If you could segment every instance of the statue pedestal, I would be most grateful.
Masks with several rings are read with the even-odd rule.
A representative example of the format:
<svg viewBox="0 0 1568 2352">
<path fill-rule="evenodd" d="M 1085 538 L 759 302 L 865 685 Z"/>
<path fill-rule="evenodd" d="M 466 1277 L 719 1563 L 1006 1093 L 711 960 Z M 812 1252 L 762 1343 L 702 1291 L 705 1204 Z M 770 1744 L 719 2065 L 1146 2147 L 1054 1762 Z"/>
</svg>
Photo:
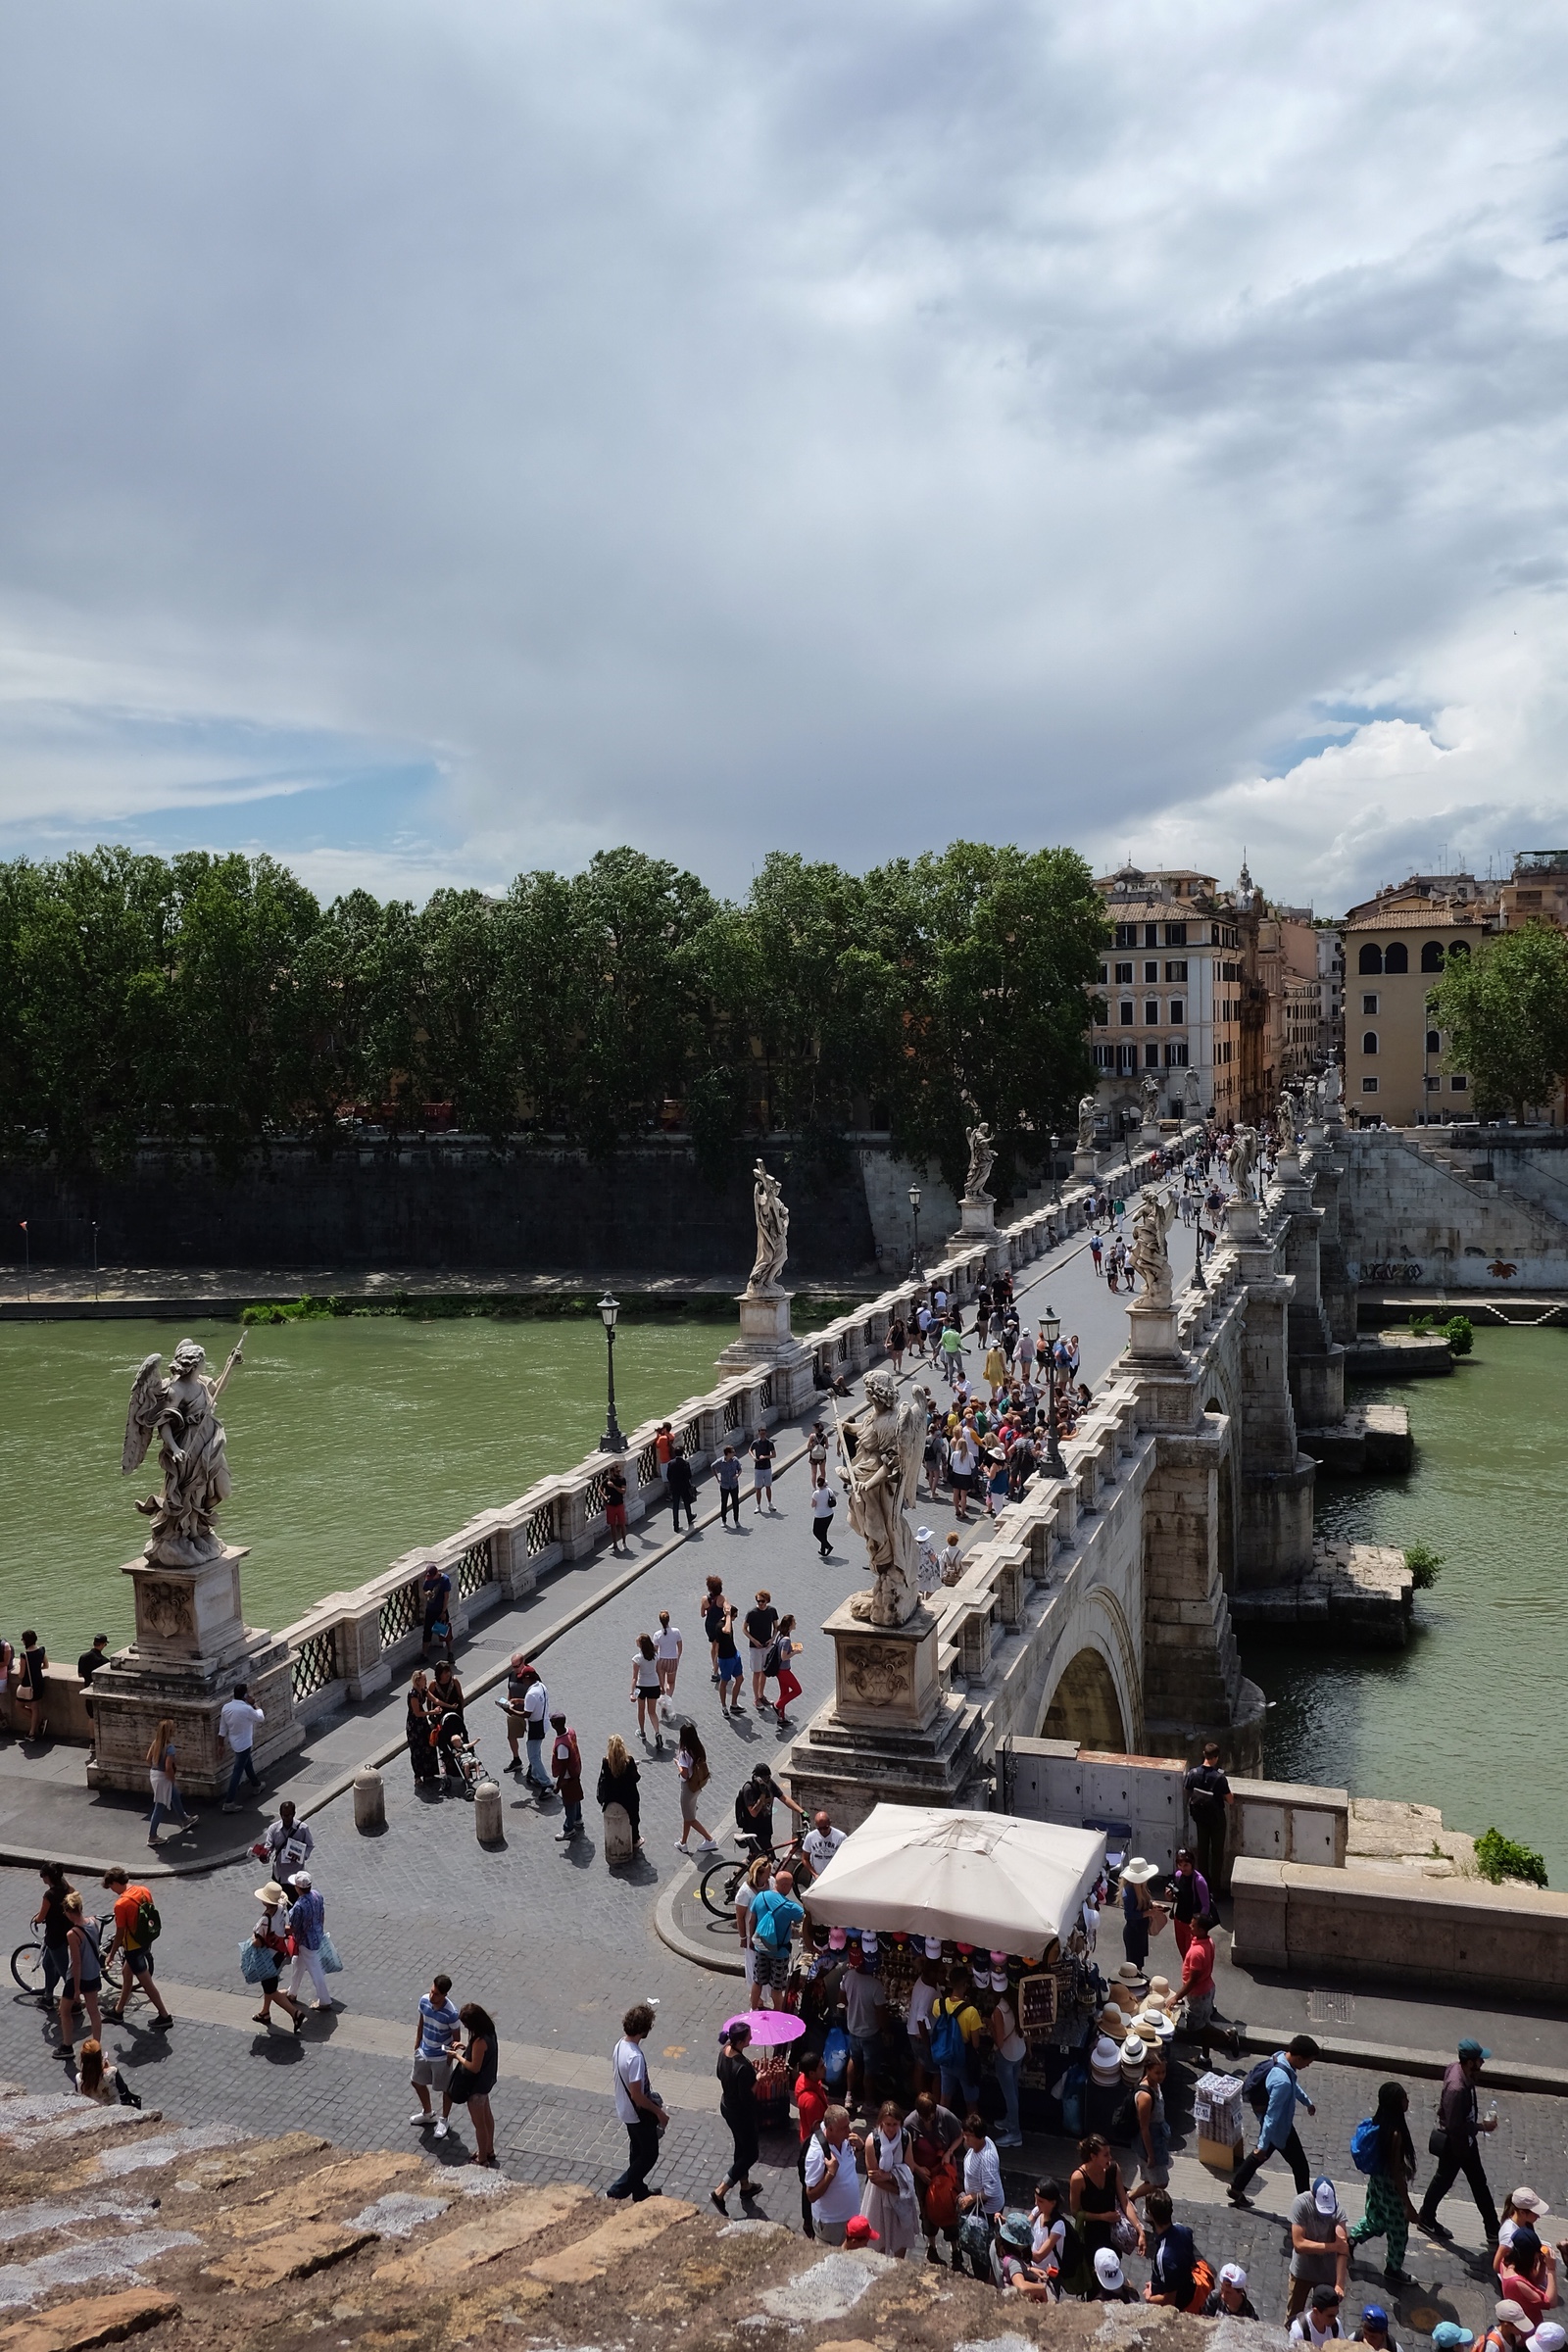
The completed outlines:
<svg viewBox="0 0 1568 2352">
<path fill-rule="evenodd" d="M 783 1417 L 793 1417 L 810 1401 L 815 1392 L 812 1358 L 791 1332 L 790 1311 L 793 1294 L 779 1288 L 758 1291 L 749 1290 L 739 1295 L 740 1334 L 716 1358 L 716 1367 L 722 1374 L 767 1367 L 774 1375 L 773 1403 Z"/>
<path fill-rule="evenodd" d="M 1093 1180 L 1098 1176 L 1098 1152 L 1092 1148 L 1086 1149 L 1080 1148 L 1073 1152 L 1073 1174 L 1079 1178 Z"/>
<path fill-rule="evenodd" d="M 995 1200 L 988 1195 L 978 1197 L 964 1196 L 960 1200 L 960 1225 L 956 1232 L 949 1237 L 949 1249 L 958 1250 L 983 1247 L 987 1253 L 987 1275 L 1000 1271 L 1007 1262 L 1006 1249 L 997 1232 Z"/>
<path fill-rule="evenodd" d="M 814 1716 L 781 1760 L 794 1795 L 808 1813 L 825 1806 L 842 1827 L 855 1828 L 881 1800 L 928 1806 L 974 1807 L 988 1803 L 990 1776 L 980 1745 L 979 1708 L 946 1688 L 939 1663 L 939 1618 L 924 1602 L 902 1627 L 881 1627 L 855 1618 L 847 1599 L 823 1623 L 836 1654 L 834 1699 Z"/>
<path fill-rule="evenodd" d="M 1251 1198 L 1238 1195 L 1227 1200 L 1224 1211 L 1226 1235 L 1233 1243 L 1259 1245 L 1264 1239 L 1261 1226 L 1259 1203 Z"/>
<path fill-rule="evenodd" d="M 217 1735 L 219 1714 L 240 1681 L 267 1718 L 255 1734 L 254 1760 L 259 1773 L 303 1744 L 305 1734 L 293 1719 L 292 1674 L 286 1642 L 244 1624 L 238 1572 L 245 1548 L 225 1545 L 220 1554 L 192 1569 L 171 1568 L 139 1558 L 122 1567 L 135 1584 L 136 1638 L 93 1679 L 95 1755 L 87 1766 L 88 1785 L 149 1793 L 147 1752 L 162 1718 L 172 1717 L 179 1755 L 179 1782 L 189 1796 L 211 1800 L 225 1795 L 233 1759 Z"/>
<path fill-rule="evenodd" d="M 1128 1355 L 1136 1361 L 1169 1363 L 1182 1360 L 1183 1351 L 1180 1341 L 1177 1309 L 1174 1304 L 1155 1303 L 1139 1298 L 1128 1309 Z"/>
<path fill-rule="evenodd" d="M 1140 1130 L 1140 1142 L 1142 1150 L 1149 1151 L 1158 1149 L 1164 1139 L 1158 1122 L 1145 1119 Z"/>
</svg>

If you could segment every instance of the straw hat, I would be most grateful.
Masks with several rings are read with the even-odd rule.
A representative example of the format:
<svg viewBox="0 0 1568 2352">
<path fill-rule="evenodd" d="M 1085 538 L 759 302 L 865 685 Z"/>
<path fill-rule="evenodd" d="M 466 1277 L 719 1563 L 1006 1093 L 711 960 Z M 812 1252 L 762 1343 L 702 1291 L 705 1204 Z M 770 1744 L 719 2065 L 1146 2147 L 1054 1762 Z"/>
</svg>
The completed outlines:
<svg viewBox="0 0 1568 2352">
<path fill-rule="evenodd" d="M 1175 2031 L 1174 2021 L 1162 2011 L 1145 2009 L 1134 2020 L 1134 2027 L 1152 2045 L 1156 2042 L 1161 2044 L 1174 2038 Z"/>
<path fill-rule="evenodd" d="M 269 1880 L 262 1887 L 256 1890 L 254 1898 L 265 1905 L 274 1906 L 284 1903 L 288 1898 L 285 1890 L 276 1881 Z"/>
<path fill-rule="evenodd" d="M 1140 2073 L 1149 2055 L 1149 2046 L 1137 2033 L 1129 2033 L 1122 2045 L 1121 2062 L 1123 2073 L 1131 2069 Z"/>
<path fill-rule="evenodd" d="M 1101 2034 L 1118 2042 L 1123 2041 L 1128 2030 L 1128 2025 L 1120 2010 L 1112 2006 L 1108 2006 L 1101 2012 L 1097 2022 Z"/>
<path fill-rule="evenodd" d="M 1134 1856 L 1123 1864 L 1120 1875 L 1123 1883 L 1148 1884 L 1159 1876 L 1158 1866 L 1140 1856 Z"/>
<path fill-rule="evenodd" d="M 1172 1988 L 1168 1980 L 1162 1976 L 1153 1976 L 1149 1981 L 1149 2004 L 1152 2005 L 1156 1999 L 1163 2004 L 1170 2000 Z"/>
<path fill-rule="evenodd" d="M 1144 1980 L 1143 1972 L 1134 1963 L 1126 1962 L 1116 1971 L 1117 1983 L 1124 1986 L 1136 1986 L 1142 1984 Z"/>
</svg>

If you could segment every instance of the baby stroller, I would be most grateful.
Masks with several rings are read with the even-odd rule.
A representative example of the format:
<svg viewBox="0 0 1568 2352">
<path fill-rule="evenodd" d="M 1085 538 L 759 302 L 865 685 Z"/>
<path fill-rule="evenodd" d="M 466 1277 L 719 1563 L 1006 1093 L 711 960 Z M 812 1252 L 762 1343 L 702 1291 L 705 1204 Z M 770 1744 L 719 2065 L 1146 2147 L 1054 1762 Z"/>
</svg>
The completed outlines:
<svg viewBox="0 0 1568 2352">
<path fill-rule="evenodd" d="M 442 1716 L 437 1737 L 437 1749 L 440 1757 L 446 1792 L 458 1794 L 471 1801 L 478 1786 L 485 1775 L 476 1747 L 468 1736 L 464 1716 L 455 1709 L 449 1709 Z"/>
</svg>

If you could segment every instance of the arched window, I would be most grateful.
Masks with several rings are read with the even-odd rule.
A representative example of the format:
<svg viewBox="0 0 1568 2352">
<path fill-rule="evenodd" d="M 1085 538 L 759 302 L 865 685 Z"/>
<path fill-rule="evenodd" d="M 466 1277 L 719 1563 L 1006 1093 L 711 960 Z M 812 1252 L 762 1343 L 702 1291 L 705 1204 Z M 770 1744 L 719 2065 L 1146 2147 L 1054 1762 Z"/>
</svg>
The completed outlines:
<svg viewBox="0 0 1568 2352">
<path fill-rule="evenodd" d="M 1430 1054 L 1436 1054 L 1441 1053 L 1441 1033 L 1435 1029 L 1426 1031 L 1426 1052 Z"/>
<path fill-rule="evenodd" d="M 1368 1031 L 1363 1034 L 1362 1043 L 1362 1051 L 1364 1055 L 1377 1055 L 1379 1049 L 1378 1036 L 1376 1032 Z"/>
<path fill-rule="evenodd" d="M 1442 972 L 1445 965 L 1445 951 L 1442 943 L 1435 941 L 1424 942 L 1421 952 L 1420 968 L 1423 973 Z"/>
<path fill-rule="evenodd" d="M 1360 949 L 1358 968 L 1361 974 L 1380 974 L 1384 968 L 1384 961 L 1381 948 L 1374 943 L 1367 943 Z"/>
<path fill-rule="evenodd" d="M 1448 951 L 1448 957 L 1450 961 L 1459 957 L 1468 957 L 1471 952 L 1469 943 L 1461 940 L 1450 943 Z"/>
<path fill-rule="evenodd" d="M 1391 943 L 1385 953 L 1383 969 L 1388 973 L 1404 973 L 1408 971 L 1408 950 L 1402 942 Z"/>
</svg>

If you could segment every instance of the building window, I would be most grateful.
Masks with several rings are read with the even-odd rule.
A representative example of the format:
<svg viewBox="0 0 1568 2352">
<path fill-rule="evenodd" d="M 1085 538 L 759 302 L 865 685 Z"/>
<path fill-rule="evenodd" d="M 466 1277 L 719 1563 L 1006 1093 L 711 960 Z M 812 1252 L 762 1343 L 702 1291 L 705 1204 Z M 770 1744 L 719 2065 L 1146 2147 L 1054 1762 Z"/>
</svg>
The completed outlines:
<svg viewBox="0 0 1568 2352">
<path fill-rule="evenodd" d="M 1363 993 L 1361 1001 L 1361 1009 L 1363 1016 L 1371 1015 L 1376 1016 L 1379 1010 L 1379 996 L 1375 993 Z"/>
<path fill-rule="evenodd" d="M 1093 1048 L 1095 1064 L 1098 1069 L 1108 1071 L 1114 1067 L 1114 1048 L 1108 1044 L 1098 1044 Z"/>
<path fill-rule="evenodd" d="M 1471 953 L 1468 941 L 1457 940 L 1450 943 L 1448 950 L 1448 959 L 1450 963 L 1457 957 L 1468 957 Z"/>
<path fill-rule="evenodd" d="M 1166 945 L 1172 947 L 1185 947 L 1188 943 L 1188 925 L 1184 922 L 1166 924 Z"/>
<path fill-rule="evenodd" d="M 1115 944 L 1117 950 L 1136 947 L 1138 940 L 1138 925 L 1124 923 L 1116 925 Z"/>
<path fill-rule="evenodd" d="M 1157 1041 L 1147 1041 L 1144 1051 L 1145 1067 L 1158 1068 L 1160 1064 L 1160 1049 Z"/>
<path fill-rule="evenodd" d="M 1123 1001 L 1119 1006 L 1119 1017 L 1120 1025 L 1129 1026 L 1133 1024 L 1134 1016 L 1134 1005 L 1129 1002 Z"/>
<path fill-rule="evenodd" d="M 1151 922 L 1144 925 L 1144 945 L 1148 948 L 1155 948 L 1158 944 L 1158 924 Z"/>
<path fill-rule="evenodd" d="M 1168 1068 L 1184 1068 L 1188 1066 L 1189 1058 L 1188 1046 L 1185 1040 L 1172 1040 L 1167 1043 L 1165 1051 L 1165 1063 Z"/>
<path fill-rule="evenodd" d="M 1457 1093 L 1468 1091 L 1468 1079 L 1466 1074 L 1456 1074 L 1450 1077 L 1450 1091 Z"/>
<path fill-rule="evenodd" d="M 1165 979 L 1167 983 L 1176 982 L 1185 984 L 1188 978 L 1188 968 L 1186 959 L 1168 960 L 1165 965 Z"/>
<path fill-rule="evenodd" d="M 1158 1026 L 1160 1022 L 1160 1009 L 1158 1000 L 1146 1000 L 1144 1008 L 1145 1026 Z"/>
<path fill-rule="evenodd" d="M 1396 942 L 1389 945 L 1384 956 L 1383 970 L 1389 974 L 1402 974 L 1408 971 L 1408 950 L 1402 942 Z"/>
<path fill-rule="evenodd" d="M 1427 1074 L 1425 1081 L 1426 1091 L 1438 1091 L 1441 1086 L 1441 1077 L 1436 1074 Z"/>
<path fill-rule="evenodd" d="M 1137 1054 L 1136 1044 L 1124 1043 L 1117 1047 L 1117 1069 L 1120 1074 L 1132 1074 L 1137 1068 Z"/>
<path fill-rule="evenodd" d="M 1100 967 L 1100 983 L 1102 987 L 1107 986 L 1109 982 L 1109 968 L 1107 964 L 1102 963 Z"/>
<path fill-rule="evenodd" d="M 1149 985 L 1157 983 L 1159 978 L 1159 965 L 1157 960 L 1145 960 L 1143 973 L 1144 984 Z"/>
<path fill-rule="evenodd" d="M 1378 1036 L 1376 1032 L 1368 1031 L 1363 1034 L 1361 1049 L 1364 1054 L 1371 1056 L 1377 1054 L 1379 1050 Z"/>
<path fill-rule="evenodd" d="M 1374 1076 L 1361 1078 L 1361 1092 L 1365 1095 L 1375 1095 L 1379 1089 L 1379 1080 Z"/>
<path fill-rule="evenodd" d="M 1102 1006 L 1095 1014 L 1096 1025 L 1102 1027 L 1108 1026 L 1109 1015 L 1107 1006 Z"/>
<path fill-rule="evenodd" d="M 1442 972 L 1445 964 L 1445 951 L 1441 942 L 1430 941 L 1423 944 L 1421 952 L 1420 968 L 1423 973 Z"/>
<path fill-rule="evenodd" d="M 1428 1054 L 1438 1054 L 1441 1050 L 1441 1033 L 1436 1029 L 1426 1031 L 1425 1049 Z"/>
<path fill-rule="evenodd" d="M 1174 1026 L 1180 1026 L 1185 1021 L 1185 1004 L 1183 999 L 1174 999 L 1170 1001 L 1169 1017 L 1170 1023 Z"/>
<path fill-rule="evenodd" d="M 1115 969 L 1115 980 L 1118 985 L 1131 985 L 1134 978 L 1134 967 L 1131 961 L 1117 962 Z"/>
<path fill-rule="evenodd" d="M 1384 961 L 1381 948 L 1374 943 L 1366 943 L 1359 951 L 1358 969 L 1361 974 L 1378 974 L 1384 970 Z"/>
</svg>

